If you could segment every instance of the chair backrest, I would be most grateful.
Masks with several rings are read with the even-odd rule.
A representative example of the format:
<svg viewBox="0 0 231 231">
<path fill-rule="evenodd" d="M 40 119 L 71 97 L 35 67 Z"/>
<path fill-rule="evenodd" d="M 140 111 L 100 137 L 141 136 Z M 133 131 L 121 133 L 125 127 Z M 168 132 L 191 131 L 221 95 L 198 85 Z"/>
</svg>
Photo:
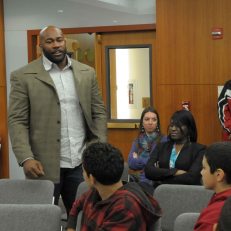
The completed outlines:
<svg viewBox="0 0 231 231">
<path fill-rule="evenodd" d="M 121 180 L 124 181 L 128 182 L 129 180 L 129 172 L 128 174 L 129 170 L 128 163 L 126 162 L 124 162 L 124 168 L 123 173 L 121 177 Z"/>
<path fill-rule="evenodd" d="M 61 220 L 60 218 L 61 214 L 61 210 L 58 206 L 49 204 L 35 204 L 31 205 L 27 204 L 0 204 L 0 231 L 5 231 L 7 230 L 16 231 L 61 231 Z"/>
<path fill-rule="evenodd" d="M 80 231 L 81 229 L 82 213 L 82 211 L 80 211 L 78 215 L 77 220 L 76 231 Z"/>
<path fill-rule="evenodd" d="M 78 199 L 81 195 L 87 191 L 88 191 L 89 187 L 85 181 L 84 181 L 80 183 L 77 189 L 76 195 L 76 199 Z M 80 211 L 77 218 L 77 222 L 76 231 L 79 231 L 81 228 L 82 212 L 83 211 Z"/>
<path fill-rule="evenodd" d="M 161 218 L 159 218 L 156 222 L 153 227 L 153 231 L 162 231 L 161 226 Z"/>
<path fill-rule="evenodd" d="M 87 191 L 88 191 L 89 187 L 85 181 L 84 181 L 80 183 L 77 189 L 76 195 L 76 199 L 78 199 L 81 195 Z"/>
<path fill-rule="evenodd" d="M 161 219 L 161 227 L 163 231 L 173 231 L 174 222 L 177 216 L 183 213 L 190 212 L 196 212 L 200 213 L 203 208 L 207 206 L 208 202 L 213 194 L 213 191 L 205 189 L 203 186 L 187 185 L 176 185 L 164 184 L 157 187 L 154 192 L 154 197 L 159 203 L 163 211 L 163 215 Z"/>
<path fill-rule="evenodd" d="M 201 213 L 183 213 L 179 215 L 178 215 L 175 220 L 174 225 L 174 231 L 192 231 L 194 230 L 194 226 L 200 214 Z"/>
<path fill-rule="evenodd" d="M 33 180 L 25 179 L 27 180 L 21 179 L 0 179 L 0 204 L 53 204 L 54 183 L 48 180 Z"/>
</svg>

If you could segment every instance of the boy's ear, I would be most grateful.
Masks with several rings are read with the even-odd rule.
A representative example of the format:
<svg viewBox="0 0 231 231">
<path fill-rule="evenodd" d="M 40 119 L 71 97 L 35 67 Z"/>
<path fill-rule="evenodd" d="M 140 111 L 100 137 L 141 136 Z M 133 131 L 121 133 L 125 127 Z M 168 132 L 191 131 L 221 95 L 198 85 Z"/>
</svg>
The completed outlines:
<svg viewBox="0 0 231 231">
<path fill-rule="evenodd" d="M 216 171 L 216 173 L 217 181 L 220 182 L 224 181 L 225 177 L 225 172 L 220 168 L 219 167 Z"/>
<path fill-rule="evenodd" d="M 91 185 L 95 185 L 96 180 L 95 179 L 93 175 L 91 173 L 89 176 L 89 180 L 91 184 Z"/>
</svg>

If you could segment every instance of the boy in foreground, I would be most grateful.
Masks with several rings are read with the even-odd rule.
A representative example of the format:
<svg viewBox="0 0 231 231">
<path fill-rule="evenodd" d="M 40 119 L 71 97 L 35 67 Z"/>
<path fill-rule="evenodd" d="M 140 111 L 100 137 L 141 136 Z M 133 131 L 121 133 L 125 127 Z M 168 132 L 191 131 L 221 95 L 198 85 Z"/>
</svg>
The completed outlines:
<svg viewBox="0 0 231 231">
<path fill-rule="evenodd" d="M 204 186 L 208 189 L 214 190 L 215 193 L 210 200 L 208 205 L 201 213 L 194 228 L 194 231 L 212 231 L 214 227 L 218 221 L 220 216 L 221 210 L 227 198 L 231 197 L 231 142 L 219 142 L 211 145 L 207 150 L 203 158 L 202 164 L 203 166 L 201 173 Z"/>
<path fill-rule="evenodd" d="M 70 212 L 67 227 L 67 231 L 76 231 L 77 216 L 80 211 L 83 210 L 81 229 L 83 231 L 94 231 L 98 230 L 111 231 L 140 231 L 153 230 L 154 225 L 161 215 L 161 210 L 156 200 L 142 189 L 139 185 L 133 182 L 124 184 L 122 183 L 121 178 L 124 166 L 124 160 L 120 150 L 107 143 L 95 143 L 91 145 L 84 151 L 82 160 L 83 166 L 83 176 L 90 189 L 74 202 Z"/>
</svg>

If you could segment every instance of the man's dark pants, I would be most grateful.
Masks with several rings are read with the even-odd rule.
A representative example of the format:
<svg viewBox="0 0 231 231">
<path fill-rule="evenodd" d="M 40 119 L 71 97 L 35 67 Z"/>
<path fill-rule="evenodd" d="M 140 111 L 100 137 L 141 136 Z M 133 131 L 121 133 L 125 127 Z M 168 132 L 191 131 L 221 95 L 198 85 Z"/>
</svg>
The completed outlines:
<svg viewBox="0 0 231 231">
<path fill-rule="evenodd" d="M 58 205 L 60 195 L 61 195 L 64 205 L 66 209 L 67 215 L 69 215 L 70 210 L 74 201 L 76 196 L 76 192 L 79 184 L 83 181 L 84 181 L 83 176 L 82 169 L 82 165 L 81 165 L 72 169 L 70 168 L 61 168 L 60 171 L 60 183 L 56 184 L 55 185 L 54 195 L 55 199 L 54 203 L 57 205 Z"/>
</svg>

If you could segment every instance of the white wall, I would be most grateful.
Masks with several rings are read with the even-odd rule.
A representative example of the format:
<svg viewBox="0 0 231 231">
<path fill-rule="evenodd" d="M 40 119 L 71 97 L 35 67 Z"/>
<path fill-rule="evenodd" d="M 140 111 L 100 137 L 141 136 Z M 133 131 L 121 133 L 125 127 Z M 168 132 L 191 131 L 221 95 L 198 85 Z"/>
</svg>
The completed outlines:
<svg viewBox="0 0 231 231">
<path fill-rule="evenodd" d="M 155 21 L 154 8 L 153 10 L 153 14 L 142 14 L 141 12 L 137 13 L 121 12 L 117 10 L 107 9 L 82 3 L 72 0 L 4 0 L 4 12 L 5 34 L 6 63 L 7 83 L 7 89 L 9 95 L 9 84 L 10 72 L 28 63 L 27 52 L 27 30 L 36 29 L 40 29 L 48 25 L 54 25 L 62 28 L 81 27 L 106 26 L 109 25 L 122 25 L 139 24 L 154 23 Z M 18 166 L 10 145 L 9 149 L 10 167 L 10 178 L 24 178 L 23 172 L 22 168 L 18 167 Z M 59 13 L 60 10 L 63 10 L 63 13 Z"/>
</svg>

